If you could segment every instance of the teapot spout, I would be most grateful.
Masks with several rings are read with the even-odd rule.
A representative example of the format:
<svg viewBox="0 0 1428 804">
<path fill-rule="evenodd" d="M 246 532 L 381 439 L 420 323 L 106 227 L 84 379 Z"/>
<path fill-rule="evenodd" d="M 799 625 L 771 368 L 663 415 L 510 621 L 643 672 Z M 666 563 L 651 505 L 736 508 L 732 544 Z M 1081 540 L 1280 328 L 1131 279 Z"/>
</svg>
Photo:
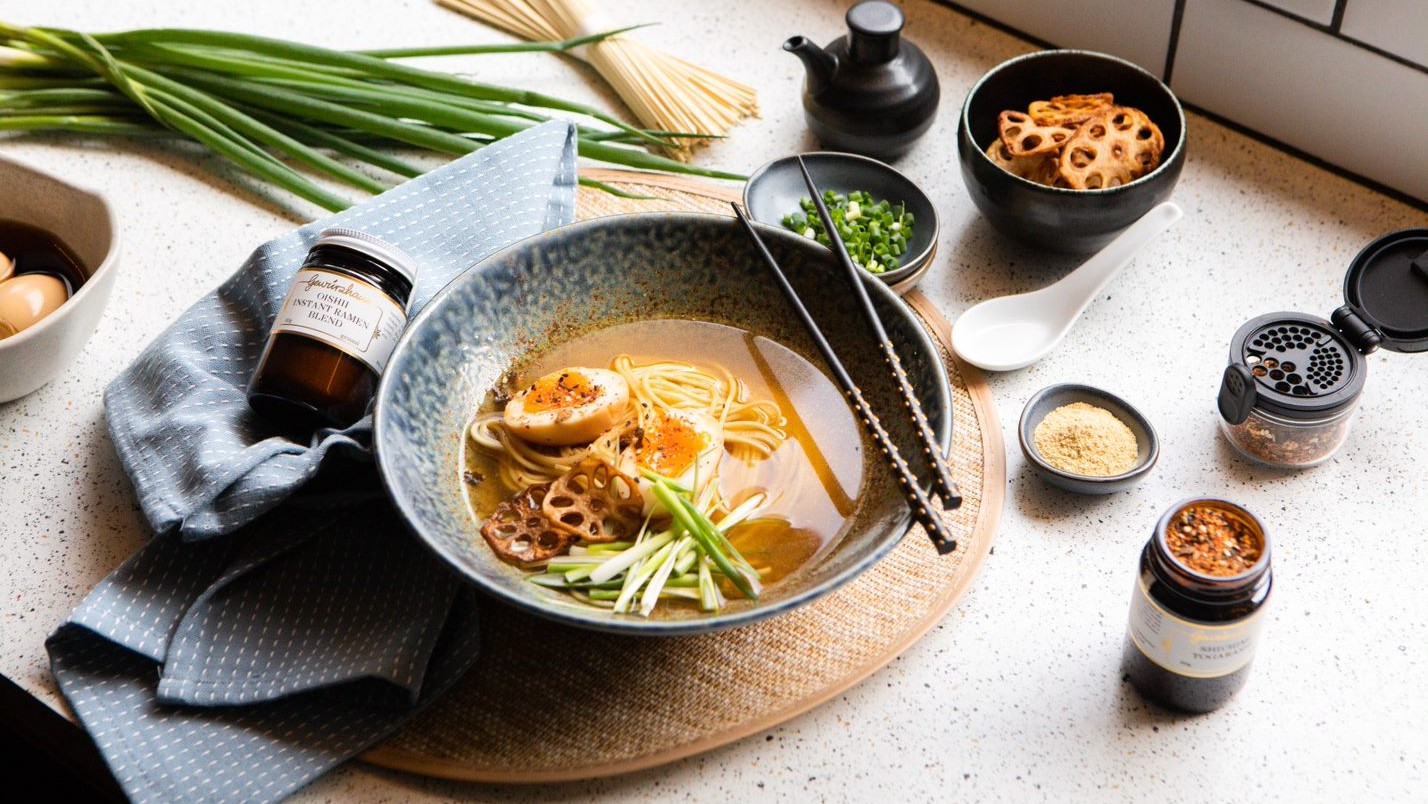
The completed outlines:
<svg viewBox="0 0 1428 804">
<path fill-rule="evenodd" d="M 838 68 L 837 58 L 803 36 L 794 36 L 785 41 L 782 49 L 799 57 L 805 67 L 807 78 L 807 88 L 810 94 L 815 95 L 819 94 L 831 83 Z"/>
</svg>

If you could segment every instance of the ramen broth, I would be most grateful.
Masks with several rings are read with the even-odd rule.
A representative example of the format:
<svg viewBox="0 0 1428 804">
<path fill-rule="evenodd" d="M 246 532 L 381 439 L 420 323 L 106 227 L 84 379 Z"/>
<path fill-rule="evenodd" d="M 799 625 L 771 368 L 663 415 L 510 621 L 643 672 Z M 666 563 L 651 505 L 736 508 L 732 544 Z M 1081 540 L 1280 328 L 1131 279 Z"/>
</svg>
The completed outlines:
<svg viewBox="0 0 1428 804">
<path fill-rule="evenodd" d="M 760 489 L 770 494 L 770 504 L 757 518 L 733 527 L 728 538 L 750 562 L 769 569 L 764 582 L 772 583 L 796 571 L 836 543 L 853 514 L 865 471 L 861 431 L 833 380 L 803 357 L 770 339 L 727 325 L 680 319 L 657 319 L 613 326 L 581 336 L 545 352 L 518 372 L 505 390 L 517 389 L 533 378 L 567 366 L 605 367 L 616 355 L 629 354 L 637 362 L 676 361 L 709 367 L 723 367 L 744 383 L 749 397 L 775 400 L 785 416 L 788 438 L 769 458 L 749 464 L 725 452 L 719 465 L 720 484 L 733 507 Z M 464 487 L 477 527 L 489 517 L 497 505 L 514 493 L 500 479 L 498 458 L 476 447 L 468 436 L 463 445 Z M 494 393 L 482 407 L 482 413 L 495 409 Z"/>
</svg>

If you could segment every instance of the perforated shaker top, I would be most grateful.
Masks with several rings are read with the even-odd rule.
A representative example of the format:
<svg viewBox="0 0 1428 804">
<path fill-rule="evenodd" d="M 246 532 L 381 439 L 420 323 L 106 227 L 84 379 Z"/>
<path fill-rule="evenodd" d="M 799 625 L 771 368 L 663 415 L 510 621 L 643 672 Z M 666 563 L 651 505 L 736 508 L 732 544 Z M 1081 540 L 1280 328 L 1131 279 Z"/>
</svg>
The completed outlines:
<svg viewBox="0 0 1428 804">
<path fill-rule="evenodd" d="M 1255 405 L 1270 412 L 1294 419 L 1319 419 L 1333 414 L 1354 403 L 1364 386 L 1366 363 L 1358 350 L 1328 321 L 1302 313 L 1286 312 L 1261 316 L 1246 323 L 1236 334 L 1231 346 L 1231 362 L 1243 365 L 1254 379 Z"/>
</svg>

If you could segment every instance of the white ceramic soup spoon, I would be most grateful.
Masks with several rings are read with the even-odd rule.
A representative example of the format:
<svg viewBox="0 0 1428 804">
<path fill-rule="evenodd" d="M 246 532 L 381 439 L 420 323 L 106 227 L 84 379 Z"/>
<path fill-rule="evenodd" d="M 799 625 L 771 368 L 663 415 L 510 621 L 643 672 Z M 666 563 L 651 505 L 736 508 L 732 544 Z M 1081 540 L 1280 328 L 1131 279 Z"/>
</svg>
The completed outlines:
<svg viewBox="0 0 1428 804">
<path fill-rule="evenodd" d="M 1023 368 L 1039 360 L 1055 348 L 1070 330 L 1087 306 L 1128 263 L 1134 255 L 1182 217 L 1183 211 L 1173 202 L 1164 202 L 1153 208 L 1075 270 L 1054 284 L 1032 292 L 995 298 L 975 305 L 962 314 L 952 329 L 952 347 L 962 359 L 980 368 L 991 371 L 1008 371 Z"/>
</svg>

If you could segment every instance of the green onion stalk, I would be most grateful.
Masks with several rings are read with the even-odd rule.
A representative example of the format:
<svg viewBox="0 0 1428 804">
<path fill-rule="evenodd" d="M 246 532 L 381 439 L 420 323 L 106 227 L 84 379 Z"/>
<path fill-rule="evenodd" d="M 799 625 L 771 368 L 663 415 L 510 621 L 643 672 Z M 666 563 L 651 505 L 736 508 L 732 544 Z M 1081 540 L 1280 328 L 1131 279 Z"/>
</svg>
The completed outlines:
<svg viewBox="0 0 1428 804">
<path fill-rule="evenodd" d="M 544 572 L 528 577 L 537 586 L 568 593 L 593 605 L 609 608 L 616 612 L 649 616 L 660 600 L 687 600 L 696 602 L 704 611 L 717 611 L 727 604 L 717 579 L 724 578 L 747 599 L 756 600 L 761 592 L 760 575 L 727 539 L 727 531 L 752 517 L 766 505 L 767 497 L 757 494 L 724 515 L 716 524 L 705 509 L 710 503 L 696 504 L 693 491 L 653 472 L 641 473 L 652 483 L 652 493 L 672 518 L 667 527 L 653 532 L 648 518 L 634 541 L 573 547 L 568 555 L 553 557 L 543 563 Z"/>
<path fill-rule="evenodd" d="M 698 132 L 663 132 L 636 128 L 597 108 L 549 95 L 494 85 L 394 62 L 408 57 L 566 51 L 620 33 L 623 29 L 557 42 L 354 51 L 333 50 L 279 39 L 206 30 L 155 29 L 93 35 L 68 30 L 0 24 L 0 131 L 67 132 L 93 136 L 174 137 L 196 141 L 243 170 L 332 212 L 346 208 L 352 202 L 313 179 L 317 177 L 375 194 L 422 171 L 383 149 L 392 147 L 458 157 L 557 117 L 577 116 L 577 152 L 587 159 L 641 170 L 740 180 L 742 175 L 683 163 L 645 150 L 669 147 L 682 138 L 709 136 Z M 381 180 L 332 154 L 391 175 Z M 580 182 L 621 196 L 630 194 L 595 180 Z"/>
</svg>

